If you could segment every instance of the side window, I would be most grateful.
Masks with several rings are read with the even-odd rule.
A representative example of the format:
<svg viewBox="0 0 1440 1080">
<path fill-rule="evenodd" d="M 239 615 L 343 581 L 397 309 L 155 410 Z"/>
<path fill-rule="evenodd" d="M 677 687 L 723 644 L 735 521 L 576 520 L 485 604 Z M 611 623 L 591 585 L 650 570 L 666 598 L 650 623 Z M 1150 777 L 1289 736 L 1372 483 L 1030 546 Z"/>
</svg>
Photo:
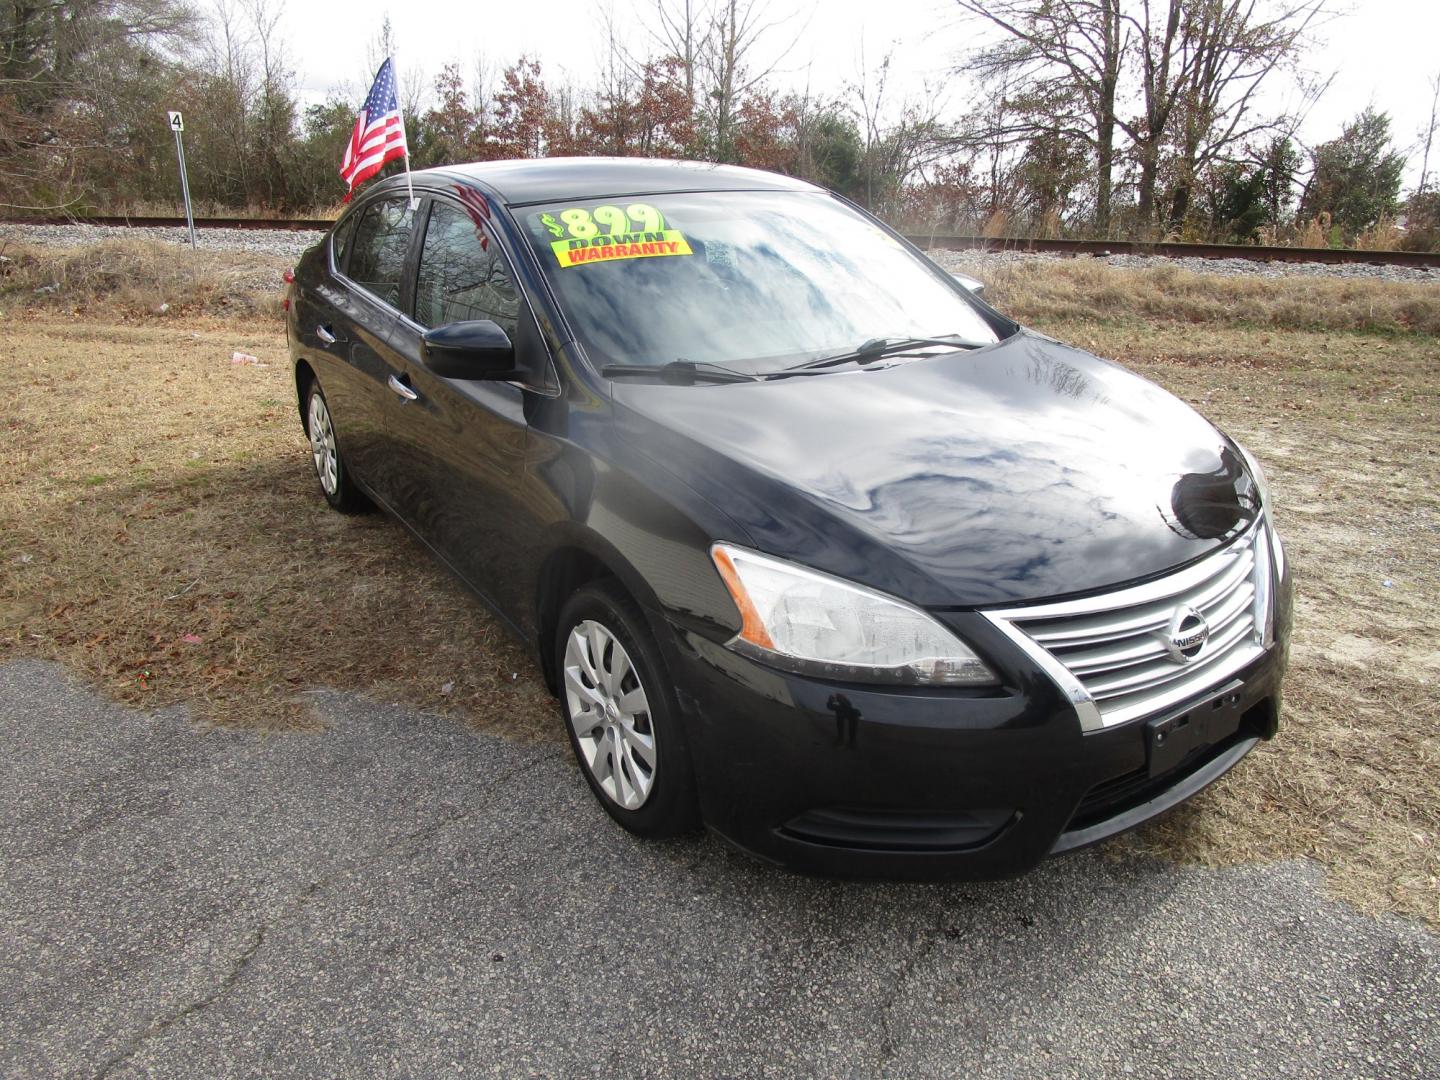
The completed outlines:
<svg viewBox="0 0 1440 1080">
<path fill-rule="evenodd" d="M 403 273 L 413 222 L 413 214 L 404 198 L 380 200 L 365 209 L 356 229 L 346 275 L 381 300 L 395 307 L 399 306 Z"/>
<path fill-rule="evenodd" d="M 345 257 L 348 252 L 355 229 L 355 225 L 358 215 L 352 214 L 335 230 L 331 239 L 333 262 L 336 269 L 343 272 L 345 267 Z"/>
<path fill-rule="evenodd" d="M 438 200 L 433 203 L 425 235 L 416 284 L 415 321 L 428 328 L 458 321 L 488 319 L 498 323 L 514 340 L 519 308 L 519 297 L 503 255 L 484 229 L 461 208 Z"/>
</svg>

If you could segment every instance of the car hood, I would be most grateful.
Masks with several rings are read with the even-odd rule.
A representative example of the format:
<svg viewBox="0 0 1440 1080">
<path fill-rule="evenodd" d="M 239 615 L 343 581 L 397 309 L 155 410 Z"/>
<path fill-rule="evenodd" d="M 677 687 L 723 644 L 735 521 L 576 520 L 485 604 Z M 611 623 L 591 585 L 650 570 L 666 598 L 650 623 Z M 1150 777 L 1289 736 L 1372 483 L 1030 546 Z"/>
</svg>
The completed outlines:
<svg viewBox="0 0 1440 1080">
<path fill-rule="evenodd" d="M 932 607 L 991 606 L 1087 592 L 1146 578 L 1196 559 L 1232 540 L 1255 515 L 1255 489 L 1233 444 L 1194 410 L 1153 384 L 1108 361 L 1023 330 L 983 350 L 763 383 L 681 386 L 633 382 L 614 382 L 615 417 L 622 435 L 654 465 L 674 472 L 729 515 L 749 536 L 725 537 Z"/>
</svg>

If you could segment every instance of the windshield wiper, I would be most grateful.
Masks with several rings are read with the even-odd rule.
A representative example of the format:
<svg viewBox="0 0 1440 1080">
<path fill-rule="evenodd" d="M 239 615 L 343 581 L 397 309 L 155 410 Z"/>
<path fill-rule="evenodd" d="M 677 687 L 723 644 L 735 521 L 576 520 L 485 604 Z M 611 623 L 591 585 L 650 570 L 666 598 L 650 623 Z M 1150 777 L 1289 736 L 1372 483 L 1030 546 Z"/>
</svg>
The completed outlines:
<svg viewBox="0 0 1440 1080">
<path fill-rule="evenodd" d="M 808 361 L 783 370 L 791 372 L 829 367 L 851 362 L 865 363 L 916 347 L 927 346 L 943 346 L 955 349 L 973 349 L 983 347 L 980 343 L 936 337 L 910 337 L 906 338 L 876 338 L 868 340 L 855 349 L 815 360 Z"/>
<path fill-rule="evenodd" d="M 726 383 L 756 381 L 757 377 L 720 365 L 679 359 L 662 365 L 612 364 L 602 367 L 601 374 L 607 378 L 647 377 L 659 379 L 664 382 L 676 385 L 693 385 L 698 382 Z"/>
</svg>

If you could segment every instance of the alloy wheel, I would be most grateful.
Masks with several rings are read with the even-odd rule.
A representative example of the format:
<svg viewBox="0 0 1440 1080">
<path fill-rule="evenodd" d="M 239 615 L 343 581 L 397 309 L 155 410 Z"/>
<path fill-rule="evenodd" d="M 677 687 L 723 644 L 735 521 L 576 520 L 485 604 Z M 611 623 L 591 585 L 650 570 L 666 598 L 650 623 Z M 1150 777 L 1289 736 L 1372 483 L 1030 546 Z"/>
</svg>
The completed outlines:
<svg viewBox="0 0 1440 1080">
<path fill-rule="evenodd" d="M 333 496 L 337 493 L 339 484 L 339 464 L 333 425 L 323 396 L 317 390 L 310 395 L 309 414 L 309 433 L 315 468 L 323 488 L 327 495 Z"/>
<path fill-rule="evenodd" d="M 594 620 L 583 620 L 568 635 L 564 660 L 564 684 L 569 716 L 586 767 L 600 788 L 620 807 L 635 811 L 645 803 L 653 789 L 656 772 L 656 745 L 646 692 L 627 650 L 609 629 Z"/>
</svg>

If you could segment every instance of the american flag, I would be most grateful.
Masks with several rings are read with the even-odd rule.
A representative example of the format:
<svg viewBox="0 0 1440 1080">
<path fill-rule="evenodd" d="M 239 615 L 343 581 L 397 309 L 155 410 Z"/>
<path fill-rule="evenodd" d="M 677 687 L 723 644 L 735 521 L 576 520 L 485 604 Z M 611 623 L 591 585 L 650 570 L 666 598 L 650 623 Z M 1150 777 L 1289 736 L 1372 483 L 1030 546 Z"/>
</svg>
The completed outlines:
<svg viewBox="0 0 1440 1080">
<path fill-rule="evenodd" d="M 482 251 L 488 250 L 488 239 L 485 228 L 490 219 L 490 210 L 483 193 L 472 187 L 455 183 L 454 190 L 470 218 L 474 222 Z"/>
<path fill-rule="evenodd" d="M 405 132 L 398 104 L 395 75 L 391 58 L 387 58 L 380 68 L 356 122 L 351 138 L 345 149 L 340 175 L 347 185 L 345 201 L 349 201 L 356 187 L 377 173 L 388 162 L 408 155 Z"/>
</svg>

